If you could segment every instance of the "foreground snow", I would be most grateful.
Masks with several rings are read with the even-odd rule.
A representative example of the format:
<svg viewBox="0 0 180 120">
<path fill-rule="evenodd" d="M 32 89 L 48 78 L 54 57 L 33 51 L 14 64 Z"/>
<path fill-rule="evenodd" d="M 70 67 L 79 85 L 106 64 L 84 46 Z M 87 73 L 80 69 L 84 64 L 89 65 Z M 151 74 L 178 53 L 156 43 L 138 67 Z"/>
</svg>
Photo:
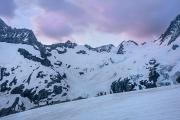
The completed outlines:
<svg viewBox="0 0 180 120">
<path fill-rule="evenodd" d="M 180 86 L 172 86 L 168 87 L 165 87 L 145 90 L 119 94 L 114 94 L 100 97 L 96 97 L 88 99 L 59 104 L 40 108 L 31 110 L 24 112 L 7 116 L 0 119 L 3 120 L 180 120 L 180 95 L 179 90 L 180 92 Z"/>
</svg>

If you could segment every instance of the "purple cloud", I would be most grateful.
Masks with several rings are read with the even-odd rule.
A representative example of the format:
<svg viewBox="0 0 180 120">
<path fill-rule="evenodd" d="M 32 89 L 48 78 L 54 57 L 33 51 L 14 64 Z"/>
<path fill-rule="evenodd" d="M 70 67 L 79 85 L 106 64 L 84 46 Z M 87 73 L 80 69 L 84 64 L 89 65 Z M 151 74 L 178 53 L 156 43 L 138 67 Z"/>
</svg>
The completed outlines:
<svg viewBox="0 0 180 120">
<path fill-rule="evenodd" d="M 37 4 L 47 12 L 38 18 L 38 23 L 41 33 L 54 38 L 60 38 L 65 36 L 69 36 L 78 32 L 82 33 L 88 29 L 88 27 L 92 26 L 96 28 L 99 32 L 118 34 L 125 33 L 136 38 L 142 39 L 148 37 L 157 36 L 164 31 L 164 29 L 168 26 L 170 22 L 180 11 L 180 1 L 178 0 L 165 1 L 163 0 L 151 1 L 139 0 L 135 2 L 131 0 L 110 0 L 112 1 L 103 0 L 99 1 L 95 0 L 78 0 L 74 1 L 66 0 L 53 0 L 47 1 L 43 0 L 39 0 Z"/>
<path fill-rule="evenodd" d="M 62 37 L 67 37 L 71 35 L 72 34 L 82 32 L 89 24 L 89 20 L 91 19 L 88 19 L 86 11 L 83 9 L 72 3 L 64 0 L 61 1 L 57 0 L 53 0 L 49 1 L 39 0 L 38 3 L 38 5 L 42 7 L 45 11 L 45 14 L 38 16 L 36 22 L 38 30 L 39 28 L 40 34 L 46 35 L 45 36 L 61 40 Z"/>
<path fill-rule="evenodd" d="M 51 0 L 47 1 L 43 0 L 39 0 L 38 3 L 38 4 L 44 8 L 48 11 L 55 11 L 62 12 L 66 14 L 68 14 L 72 16 L 75 15 L 77 17 L 82 15 L 80 14 L 84 14 L 84 10 L 80 8 L 72 3 L 67 1 L 68 0 Z"/>
<path fill-rule="evenodd" d="M 88 9 L 92 7 L 97 9 L 93 9 L 95 14 L 95 16 L 101 16 L 100 19 L 95 19 L 95 23 L 98 27 L 99 30 L 107 32 L 116 33 L 120 33 L 124 32 L 138 37 L 142 36 L 149 36 L 161 33 L 169 23 L 180 11 L 180 6 L 179 8 L 180 1 L 176 0 L 168 1 L 164 2 L 163 0 L 151 1 L 139 0 L 135 2 L 133 2 L 130 0 L 114 0 L 108 1 L 102 0 L 97 2 L 93 0 L 88 3 L 84 3 L 88 6 L 90 6 Z"/>
<path fill-rule="evenodd" d="M 1 0 L 0 3 L 0 16 L 9 17 L 13 17 L 14 16 L 15 8 L 16 10 L 16 5 L 14 0 Z"/>
<path fill-rule="evenodd" d="M 46 15 L 39 17 L 38 18 L 36 22 L 37 22 L 37 27 L 40 33 L 44 34 L 49 37 L 56 38 L 62 37 L 70 35 L 73 31 L 72 31 L 71 27 L 68 26 L 68 24 L 66 24 L 67 21 L 65 16 L 56 14 L 57 13 L 46 13 Z"/>
</svg>

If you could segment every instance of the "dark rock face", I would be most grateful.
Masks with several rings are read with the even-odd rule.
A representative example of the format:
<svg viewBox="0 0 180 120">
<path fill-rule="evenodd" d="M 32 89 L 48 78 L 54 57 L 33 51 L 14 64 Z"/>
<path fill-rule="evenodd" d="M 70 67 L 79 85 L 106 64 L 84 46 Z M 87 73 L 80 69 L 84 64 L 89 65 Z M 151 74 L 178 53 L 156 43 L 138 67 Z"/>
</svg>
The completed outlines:
<svg viewBox="0 0 180 120">
<path fill-rule="evenodd" d="M 124 54 L 125 53 L 123 44 L 120 44 L 117 54 Z"/>
<path fill-rule="evenodd" d="M 0 17 L 0 32 L 3 32 L 10 28 L 7 24 L 6 26 L 6 24 Z"/>
<path fill-rule="evenodd" d="M 158 78 L 160 75 L 156 70 L 159 65 L 156 61 L 155 59 L 151 59 L 149 62 L 149 64 L 152 66 L 148 68 L 149 70 L 149 82 L 153 82 L 153 84 L 156 88 L 156 83 Z"/>
<path fill-rule="evenodd" d="M 98 96 L 102 96 L 107 94 L 107 93 L 103 91 L 101 92 L 100 92 L 96 95 Z"/>
<path fill-rule="evenodd" d="M 175 78 L 177 83 L 180 83 L 180 72 L 179 71 L 175 73 Z"/>
<path fill-rule="evenodd" d="M 60 67 L 61 67 L 62 63 L 61 61 L 57 61 L 57 62 L 53 64 L 56 65 Z"/>
<path fill-rule="evenodd" d="M 96 47 L 97 51 L 100 52 L 110 52 L 111 50 L 114 46 L 115 45 L 110 44 L 109 45 L 105 45 L 98 47 Z"/>
<path fill-rule="evenodd" d="M 58 53 L 59 54 L 63 54 L 67 52 L 67 49 L 65 49 L 62 51 L 56 49 Z"/>
<path fill-rule="evenodd" d="M 33 74 L 33 71 L 29 76 L 26 82 L 27 82 L 29 86 L 30 83 L 32 74 Z"/>
<path fill-rule="evenodd" d="M 102 52 L 110 52 L 111 50 L 111 49 L 115 46 L 111 44 L 107 45 L 106 45 L 94 48 L 88 45 L 84 45 L 87 49 L 93 51 L 101 53 Z"/>
<path fill-rule="evenodd" d="M 98 52 L 97 49 L 94 48 L 88 45 L 85 45 L 86 49 L 87 47 L 89 51 L 90 50 Z"/>
<path fill-rule="evenodd" d="M 84 75 L 84 72 L 79 72 L 80 75 Z"/>
<path fill-rule="evenodd" d="M 12 114 L 17 112 L 16 108 L 18 108 L 18 111 L 24 111 L 25 109 L 24 104 L 23 103 L 19 105 L 18 102 L 19 104 L 19 97 L 16 97 L 15 101 L 14 102 L 10 107 L 1 109 L 0 112 L 0 117 L 6 116 L 7 115 Z"/>
<path fill-rule="evenodd" d="M 57 95 L 62 93 L 63 90 L 61 89 L 63 89 L 62 86 L 59 86 L 55 85 L 54 88 L 53 92 Z"/>
<path fill-rule="evenodd" d="M 3 79 L 5 70 L 7 69 L 2 67 L 3 68 L 1 68 L 0 66 L 0 81 Z"/>
<path fill-rule="evenodd" d="M 84 99 L 88 99 L 85 97 L 80 96 L 78 97 L 73 99 L 72 101 L 80 100 Z"/>
<path fill-rule="evenodd" d="M 142 80 L 139 82 L 140 86 L 139 84 L 139 89 L 142 89 L 142 86 L 146 86 L 144 87 L 148 89 L 149 88 L 153 88 L 158 86 L 156 84 L 158 79 L 160 75 L 157 71 L 158 70 L 156 70 L 159 65 L 159 63 L 157 63 L 155 59 L 151 59 L 149 62 L 149 67 L 146 68 L 149 70 L 148 80 Z"/>
<path fill-rule="evenodd" d="M 47 84 L 47 88 L 48 88 L 54 84 L 57 83 L 61 83 L 62 81 L 62 80 L 66 78 L 66 74 L 63 74 L 62 76 L 59 74 L 55 76 L 50 75 L 50 79 L 53 80 Z"/>
<path fill-rule="evenodd" d="M 175 41 L 180 35 L 180 15 L 178 15 L 171 23 L 164 33 L 161 35 L 159 39 L 160 39 L 160 44 L 161 44 L 168 38 L 170 38 L 167 45 L 169 45 Z"/>
<path fill-rule="evenodd" d="M 48 76 L 42 72 L 44 71 L 40 71 L 40 73 L 39 71 L 36 77 L 37 78 L 45 78 L 43 77 Z"/>
<path fill-rule="evenodd" d="M 68 41 L 64 43 L 53 44 L 51 45 L 47 45 L 44 47 L 48 48 L 49 52 L 50 51 L 54 50 L 59 47 L 60 48 L 74 48 L 78 45 L 75 43 L 70 42 L 72 41 Z M 63 49 L 65 50 L 64 52 L 64 54 L 67 49 Z M 63 53 L 58 53 L 61 54 Z"/>
<path fill-rule="evenodd" d="M 180 77 L 179 75 L 176 79 L 177 82 L 180 83 Z"/>
<path fill-rule="evenodd" d="M 129 78 L 120 79 L 122 78 L 118 79 L 120 80 L 114 81 L 111 85 L 111 89 L 113 93 L 117 93 L 124 92 L 132 91 L 134 89 L 135 85 L 135 83 L 131 83 Z"/>
<path fill-rule="evenodd" d="M 42 59 L 33 55 L 26 50 L 22 48 L 19 48 L 18 51 L 20 54 L 24 56 L 24 58 L 26 58 L 33 61 L 38 62 L 39 62 L 43 65 L 48 67 L 53 65 L 51 65 L 51 63 L 47 58 L 43 59 Z"/>
<path fill-rule="evenodd" d="M 75 53 L 79 54 L 87 54 L 85 50 L 81 50 Z"/>
<path fill-rule="evenodd" d="M 23 93 L 24 85 L 22 84 L 18 86 L 13 89 L 12 88 L 11 94 L 22 94 Z"/>
<path fill-rule="evenodd" d="M 122 43 L 119 45 L 119 50 L 118 48 L 117 54 L 124 54 L 126 52 L 124 48 L 127 46 L 125 45 L 130 45 L 131 44 L 137 46 L 139 45 L 135 42 L 131 40 L 127 41 L 120 42 Z"/>
<path fill-rule="evenodd" d="M 174 50 L 175 50 L 180 46 L 178 45 L 173 45 L 172 48 Z"/>
<path fill-rule="evenodd" d="M 38 98 L 39 100 L 47 98 L 47 97 L 52 93 L 44 89 L 43 89 L 39 91 L 38 94 Z"/>
<path fill-rule="evenodd" d="M 31 102 L 35 102 L 34 99 L 34 97 L 36 92 L 33 88 L 31 89 L 25 89 L 20 95 L 23 97 L 27 97 L 30 101 Z"/>
<path fill-rule="evenodd" d="M 9 86 L 12 86 L 17 84 L 17 80 L 15 76 L 11 82 L 10 82 Z"/>
<path fill-rule="evenodd" d="M 160 76 L 159 73 L 153 70 L 150 70 L 149 76 L 149 80 L 151 83 L 151 80 L 156 87 L 156 83 L 159 76 Z"/>
<path fill-rule="evenodd" d="M 6 71 L 7 69 L 3 67 L 0 66 L 0 82 L 3 78 L 4 77 L 11 75 L 10 74 L 10 73 Z"/>
<path fill-rule="evenodd" d="M 0 92 L 7 92 L 11 90 L 11 89 L 8 84 L 9 80 L 5 80 L 3 81 L 4 78 L 10 75 L 10 73 L 6 70 L 8 69 L 0 66 L 0 83 L 1 81 L 0 86 Z"/>
<path fill-rule="evenodd" d="M 10 86 L 9 88 L 8 86 L 8 82 L 10 81 L 7 80 L 1 84 L 0 87 L 0 92 L 5 92 L 11 90 Z"/>
<path fill-rule="evenodd" d="M 156 86 L 156 84 L 147 80 L 141 80 L 140 82 L 139 89 L 141 90 L 143 85 L 144 86 L 145 86 L 146 89 L 151 88 L 157 87 Z"/>
</svg>

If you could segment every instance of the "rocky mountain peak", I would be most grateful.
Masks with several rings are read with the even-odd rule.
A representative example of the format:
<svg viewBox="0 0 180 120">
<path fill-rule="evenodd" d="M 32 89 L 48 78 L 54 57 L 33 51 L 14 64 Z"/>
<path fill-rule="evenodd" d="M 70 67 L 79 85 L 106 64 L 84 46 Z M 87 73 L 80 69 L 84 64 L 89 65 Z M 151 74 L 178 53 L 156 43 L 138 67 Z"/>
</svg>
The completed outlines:
<svg viewBox="0 0 180 120">
<path fill-rule="evenodd" d="M 132 40 L 130 40 L 126 41 L 121 42 L 120 46 L 119 44 L 119 48 L 117 54 L 123 54 L 127 51 L 124 49 L 129 49 L 126 47 L 138 46 L 138 42 L 137 44 L 136 42 Z"/>
<path fill-rule="evenodd" d="M 9 27 L 0 17 L 0 30 L 2 30 Z"/>
<path fill-rule="evenodd" d="M 26 44 L 31 45 L 37 49 L 41 47 L 42 46 L 44 46 L 39 42 L 38 42 L 32 30 L 26 29 L 22 29 L 12 28 L 7 25 L 1 18 L 0 20 L 0 42 L 4 42 L 18 44 Z"/>
<path fill-rule="evenodd" d="M 180 35 L 180 14 L 178 15 L 177 16 L 170 24 L 164 33 L 160 36 L 159 41 L 160 39 L 160 46 L 162 44 L 169 45 L 177 39 Z"/>
</svg>

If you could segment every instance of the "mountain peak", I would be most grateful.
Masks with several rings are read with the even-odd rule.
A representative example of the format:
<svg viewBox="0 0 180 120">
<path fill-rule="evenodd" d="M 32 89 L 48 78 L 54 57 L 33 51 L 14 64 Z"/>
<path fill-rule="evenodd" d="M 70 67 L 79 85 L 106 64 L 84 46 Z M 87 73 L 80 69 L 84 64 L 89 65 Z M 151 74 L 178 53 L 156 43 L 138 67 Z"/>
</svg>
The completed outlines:
<svg viewBox="0 0 180 120">
<path fill-rule="evenodd" d="M 0 17 L 0 30 L 1 30 L 5 28 L 9 27 Z"/>
<path fill-rule="evenodd" d="M 138 42 L 137 44 L 136 42 L 132 40 L 127 40 L 129 41 L 122 41 L 120 45 L 119 46 L 119 50 L 118 48 L 117 54 L 124 54 L 127 50 L 127 49 L 138 46 Z"/>
<path fill-rule="evenodd" d="M 180 14 L 178 15 L 177 15 L 175 19 L 171 22 L 169 26 L 166 30 L 160 37 L 159 40 L 160 38 L 160 45 L 163 44 L 169 45 L 177 39 L 180 35 Z"/>
<path fill-rule="evenodd" d="M 32 30 L 26 29 L 22 29 L 12 28 L 9 26 L 0 18 L 0 42 L 14 43 L 19 44 L 19 43 L 32 45 L 33 44 L 40 44 L 37 40 Z"/>
</svg>

